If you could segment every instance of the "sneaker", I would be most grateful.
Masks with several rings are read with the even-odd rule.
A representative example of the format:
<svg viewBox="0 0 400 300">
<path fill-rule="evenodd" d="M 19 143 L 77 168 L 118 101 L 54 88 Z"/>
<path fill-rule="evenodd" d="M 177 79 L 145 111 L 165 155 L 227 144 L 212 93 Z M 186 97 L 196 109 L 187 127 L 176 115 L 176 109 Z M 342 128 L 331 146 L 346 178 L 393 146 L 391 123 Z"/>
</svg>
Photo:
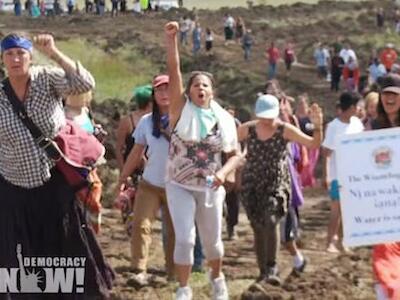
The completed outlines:
<svg viewBox="0 0 400 300">
<path fill-rule="evenodd" d="M 266 275 L 265 282 L 266 282 L 272 285 L 277 286 L 281 285 L 281 280 L 279 276 L 279 272 L 277 267 L 275 266 L 273 267 L 269 267 Z"/>
<path fill-rule="evenodd" d="M 150 278 L 151 276 L 145 272 L 139 272 L 141 273 L 136 273 L 132 275 L 129 279 L 127 283 L 130 285 L 134 286 L 136 288 L 141 288 L 149 285 Z"/>
<path fill-rule="evenodd" d="M 303 273 L 306 266 L 308 262 L 308 261 L 305 257 L 303 260 L 302 266 L 301 264 L 299 267 L 293 267 L 292 273 L 297 273 L 295 274 Z"/>
<path fill-rule="evenodd" d="M 227 286 L 226 283 L 225 278 L 223 274 L 222 273 L 219 277 L 212 280 L 211 279 L 212 287 L 212 300 L 227 300 L 229 299 Z"/>
<path fill-rule="evenodd" d="M 327 246 L 326 251 L 329 253 L 340 253 L 339 249 L 336 247 L 334 243 L 331 243 Z"/>
<path fill-rule="evenodd" d="M 192 294 L 192 289 L 188 286 L 184 286 L 186 287 L 179 287 L 176 293 L 176 300 L 191 300 L 193 295 Z"/>
</svg>

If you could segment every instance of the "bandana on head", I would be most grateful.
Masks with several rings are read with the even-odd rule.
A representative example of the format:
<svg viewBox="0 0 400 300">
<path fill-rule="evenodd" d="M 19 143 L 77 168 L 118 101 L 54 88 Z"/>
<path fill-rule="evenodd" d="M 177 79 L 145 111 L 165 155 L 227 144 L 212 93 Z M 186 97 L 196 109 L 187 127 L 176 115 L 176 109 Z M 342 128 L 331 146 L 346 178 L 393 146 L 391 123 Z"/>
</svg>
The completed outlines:
<svg viewBox="0 0 400 300">
<path fill-rule="evenodd" d="M 22 37 L 14 35 L 10 35 L 5 38 L 1 41 L 1 52 L 3 52 L 6 50 L 13 48 L 22 48 L 27 50 L 31 53 L 33 48 L 32 43 L 29 39 Z"/>
</svg>

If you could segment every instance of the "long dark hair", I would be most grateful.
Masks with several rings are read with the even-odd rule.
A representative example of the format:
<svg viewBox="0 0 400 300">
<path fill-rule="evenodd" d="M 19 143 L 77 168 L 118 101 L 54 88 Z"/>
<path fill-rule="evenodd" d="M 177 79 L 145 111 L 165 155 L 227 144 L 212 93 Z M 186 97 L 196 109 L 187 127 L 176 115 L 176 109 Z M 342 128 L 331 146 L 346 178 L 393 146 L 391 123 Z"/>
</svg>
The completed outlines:
<svg viewBox="0 0 400 300">
<path fill-rule="evenodd" d="M 378 115 L 376 121 L 379 128 L 389 128 L 396 126 L 400 126 L 400 110 L 398 110 L 397 118 L 396 118 L 394 126 L 392 125 L 386 112 L 384 109 L 382 101 L 382 91 L 379 95 L 379 100 L 377 108 L 377 111 Z"/>
<path fill-rule="evenodd" d="M 151 99 L 152 103 L 152 122 L 153 126 L 152 135 L 157 138 L 159 138 L 161 134 L 161 115 L 159 107 L 155 99 L 155 94 L 154 89 L 153 87 Z"/>
</svg>

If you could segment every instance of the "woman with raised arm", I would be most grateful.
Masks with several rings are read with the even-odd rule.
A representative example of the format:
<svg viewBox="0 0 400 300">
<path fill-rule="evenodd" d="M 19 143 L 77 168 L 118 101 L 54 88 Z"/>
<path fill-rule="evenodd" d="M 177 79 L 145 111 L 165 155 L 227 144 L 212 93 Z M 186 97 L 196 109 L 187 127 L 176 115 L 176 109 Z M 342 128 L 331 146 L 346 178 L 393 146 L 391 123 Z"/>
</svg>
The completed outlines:
<svg viewBox="0 0 400 300">
<path fill-rule="evenodd" d="M 255 249 L 260 275 L 258 281 L 265 281 L 276 286 L 281 283 L 277 264 L 277 256 L 279 251 L 280 239 L 279 225 L 282 218 L 286 213 L 291 195 L 291 183 L 288 165 L 287 143 L 295 142 L 311 148 L 319 147 L 322 139 L 322 113 L 320 107 L 314 103 L 311 107 L 310 118 L 314 126 L 314 133 L 312 137 L 306 135 L 298 128 L 288 123 L 284 122 L 279 118 L 280 106 L 279 101 L 274 95 L 264 94 L 257 99 L 255 109 L 256 120 L 245 123 L 238 128 L 239 142 L 246 141 L 247 145 L 247 160 L 242 172 L 242 190 L 241 197 L 249 220 L 254 231 Z"/>
<path fill-rule="evenodd" d="M 186 89 L 183 88 L 177 37 L 179 26 L 177 22 L 170 22 L 165 25 L 167 60 L 167 65 L 170 78 L 169 93 L 170 101 L 170 118 L 171 138 L 167 172 L 167 182 L 166 186 L 168 205 L 172 219 L 176 237 L 174 257 L 179 285 L 176 295 L 176 299 L 192 299 L 192 292 L 188 284 L 193 258 L 193 246 L 195 242 L 195 223 L 197 224 L 203 249 L 208 263 L 211 268 L 210 277 L 212 285 L 212 299 L 225 300 L 229 298 L 224 276 L 221 271 L 223 252 L 223 245 L 221 235 L 223 202 L 225 197 L 225 191 L 222 185 L 229 173 L 233 171 L 240 162 L 241 158 L 237 153 L 238 146 L 235 122 L 232 116 L 226 111 L 214 100 L 214 81 L 211 74 L 204 72 L 193 72 L 190 77 Z M 221 162 L 221 155 L 223 151 L 228 156 L 227 162 L 222 166 Z"/>
<path fill-rule="evenodd" d="M 13 33 L 4 37 L 1 42 L 1 58 L 8 73 L 8 80 L 2 82 L 0 90 L 0 235 L 0 266 L 6 268 L 18 268 L 16 249 L 19 244 L 17 253 L 26 257 L 85 257 L 84 293 L 81 298 L 92 297 L 98 299 L 108 299 L 113 275 L 112 271 L 105 262 L 93 231 L 76 197 L 73 189 L 55 166 L 55 161 L 49 157 L 22 121 L 22 117 L 15 112 L 12 104 L 24 108 L 26 114 L 45 136 L 53 139 L 66 124 L 62 101 L 63 97 L 85 93 L 93 89 L 95 84 L 92 75 L 78 62 L 72 60 L 58 49 L 52 36 L 48 34 L 40 34 L 34 38 L 34 47 L 59 66 L 32 66 L 33 43 L 25 34 Z M 48 294 L 45 299 L 66 299 L 61 294 Z M 44 299 L 37 295 L 26 295 L 30 299 Z M 5 295 L 6 299 L 14 299 L 13 295 Z M 45 283 L 41 282 L 41 290 L 45 289 Z M 69 299 L 75 296 L 65 295 Z"/>
</svg>

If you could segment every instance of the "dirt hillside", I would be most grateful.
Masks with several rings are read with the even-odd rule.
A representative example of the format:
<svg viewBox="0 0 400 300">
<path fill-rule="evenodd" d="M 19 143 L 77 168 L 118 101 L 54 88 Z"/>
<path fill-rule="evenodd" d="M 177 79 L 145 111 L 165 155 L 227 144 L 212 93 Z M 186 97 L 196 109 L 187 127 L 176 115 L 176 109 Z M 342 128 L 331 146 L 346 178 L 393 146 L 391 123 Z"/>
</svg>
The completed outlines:
<svg viewBox="0 0 400 300">
<path fill-rule="evenodd" d="M 266 41 L 275 40 L 280 47 L 288 40 L 294 42 L 299 62 L 288 79 L 283 73 L 283 65 L 279 65 L 278 78 L 289 95 L 296 96 L 307 91 L 312 100 L 319 102 L 324 108 L 325 116 L 329 119 L 334 115 L 334 105 L 338 95 L 329 91 L 329 83 L 317 79 L 312 60 L 313 45 L 320 40 L 331 44 L 338 36 L 352 43 L 364 68 L 372 47 L 380 48 L 386 41 L 380 36 L 388 36 L 388 32 L 380 31 L 375 27 L 374 11 L 377 6 L 384 6 L 389 16 L 394 12 L 392 1 L 383 1 L 354 3 L 323 1 L 318 5 L 299 4 L 279 7 L 257 6 L 250 10 L 245 8 L 223 9 L 216 11 L 198 10 L 200 23 L 213 29 L 215 33 L 214 53 L 210 57 L 202 53 L 193 59 L 188 48 L 183 50 L 182 67 L 184 72 L 199 69 L 213 72 L 216 78 L 219 97 L 225 101 L 249 111 L 254 103 L 257 92 L 261 91 L 266 78 L 267 65 L 264 55 Z M 258 275 L 253 247 L 253 237 L 246 217 L 242 212 L 238 231 L 239 237 L 236 241 L 225 242 L 226 256 L 224 267 L 232 299 L 322 299 L 361 300 L 374 299 L 370 252 L 367 248 L 356 249 L 350 254 L 337 255 L 327 254 L 324 250 L 326 229 L 329 210 L 329 201 L 324 190 L 306 191 L 306 203 L 301 212 L 303 252 L 310 261 L 305 273 L 301 277 L 289 276 L 291 269 L 291 259 L 285 250 L 281 250 L 282 276 L 285 280 L 282 288 L 263 287 L 252 287 L 253 291 L 259 289 L 257 298 L 250 298 L 244 293 Z M 167 20 L 177 20 L 180 16 L 194 12 L 173 10 L 168 12 L 139 16 L 128 15 L 116 18 L 79 15 L 49 19 L 39 19 L 17 18 L 6 15 L 0 15 L 0 29 L 3 34 L 11 30 L 23 30 L 33 32 L 46 31 L 53 32 L 57 39 L 84 38 L 94 45 L 100 40 L 107 40 L 102 50 L 112 53 L 117 48 L 132 44 L 158 66 L 160 71 L 165 71 L 162 28 Z M 129 279 L 132 273 L 129 264 L 130 253 L 129 242 L 117 211 L 106 208 L 104 215 L 104 225 L 100 239 L 107 257 L 117 272 L 117 279 L 112 299 L 172 299 L 176 284 L 166 284 L 161 278 L 152 286 L 136 290 Z M 255 35 L 256 42 L 250 62 L 245 62 L 239 45 L 224 46 L 223 39 L 222 16 L 228 11 L 235 16 L 242 16 Z M 163 264 L 160 237 L 160 225 L 156 223 L 150 261 L 151 271 L 156 275 L 162 275 Z M 112 192 L 112 182 L 116 177 L 112 151 L 113 137 L 109 141 L 109 158 L 110 166 L 103 171 L 105 190 L 105 205 L 110 203 Z M 116 121 L 112 119 L 115 114 L 113 101 L 106 101 L 94 108 L 102 120 L 108 120 L 106 126 L 109 132 L 114 132 Z M 195 299 L 210 299 L 210 291 L 205 274 L 195 274 L 192 279 Z M 121 109 L 125 106 L 119 102 Z"/>
</svg>

